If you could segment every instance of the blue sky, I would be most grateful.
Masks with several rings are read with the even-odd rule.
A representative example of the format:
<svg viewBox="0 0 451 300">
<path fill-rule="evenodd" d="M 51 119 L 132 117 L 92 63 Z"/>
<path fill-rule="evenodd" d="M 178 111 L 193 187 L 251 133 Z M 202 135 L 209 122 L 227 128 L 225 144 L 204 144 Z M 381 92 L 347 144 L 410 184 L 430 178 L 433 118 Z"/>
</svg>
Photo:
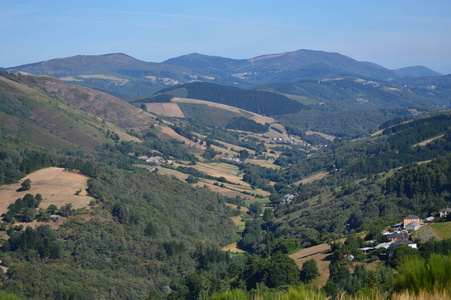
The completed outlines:
<svg viewBox="0 0 451 300">
<path fill-rule="evenodd" d="M 422 65 L 447 74 L 451 73 L 451 0 L 410 0 L 346 1 L 328 0 L 290 1 L 286 0 L 270 1 L 248 1 L 244 0 L 210 1 L 195 0 L 187 1 L 112 1 L 83 0 L 69 1 L 0 0 L 0 67 L 7 67 L 81 54 L 100 54 L 121 52 L 145 61 L 160 62 L 170 58 L 194 52 L 233 58 L 249 58 L 261 55 L 304 49 L 320 50 L 340 53 L 361 61 L 370 61 L 388 68 Z"/>
</svg>

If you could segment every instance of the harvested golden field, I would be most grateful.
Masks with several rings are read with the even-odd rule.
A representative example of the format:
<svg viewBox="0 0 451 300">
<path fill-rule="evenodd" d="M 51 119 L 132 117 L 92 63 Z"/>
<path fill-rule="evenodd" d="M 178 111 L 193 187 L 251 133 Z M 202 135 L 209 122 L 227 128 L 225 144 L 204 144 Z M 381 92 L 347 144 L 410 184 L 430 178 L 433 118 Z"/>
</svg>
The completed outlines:
<svg viewBox="0 0 451 300">
<path fill-rule="evenodd" d="M 299 250 L 299 251 L 289 256 L 291 258 L 295 261 L 299 269 L 301 269 L 304 262 L 310 259 L 314 259 L 317 263 L 317 266 L 320 273 L 319 282 L 319 287 L 323 287 L 326 283 L 330 275 L 329 273 L 330 257 L 332 255 L 330 252 L 330 246 L 325 243 L 319 245 Z"/>
<path fill-rule="evenodd" d="M 202 104 L 230 111 L 237 113 L 244 114 L 242 115 L 247 116 L 254 121 L 263 124 L 268 123 L 272 124 L 276 121 L 272 118 L 256 114 L 256 113 L 251 112 L 241 109 L 227 105 L 201 100 L 192 99 L 188 98 L 182 98 L 174 97 L 171 101 L 171 102 L 178 103 L 182 102 L 187 103 Z"/>
<path fill-rule="evenodd" d="M 72 203 L 74 209 L 85 207 L 95 198 L 88 196 L 86 190 L 88 177 L 77 173 L 66 171 L 62 168 L 51 167 L 34 172 L 25 177 L 17 184 L 4 185 L 0 187 L 0 213 L 6 213 L 8 206 L 18 198 L 23 198 L 27 194 L 42 194 L 43 200 L 39 207 L 46 209 L 49 205 L 54 204 L 59 208 L 65 204 Z M 27 191 L 16 191 L 21 187 L 21 183 L 26 179 L 31 179 L 31 189 Z M 80 190 L 79 196 L 74 194 Z"/>
<path fill-rule="evenodd" d="M 155 114 L 166 116 L 170 117 L 185 118 L 185 116 L 179 107 L 176 103 L 147 103 L 146 106 L 148 111 Z"/>
<path fill-rule="evenodd" d="M 318 173 L 304 179 L 300 181 L 300 183 L 305 184 L 307 184 L 313 182 L 317 180 L 319 180 L 325 177 L 330 173 L 328 172 L 323 171 L 323 172 Z"/>
<path fill-rule="evenodd" d="M 185 181 L 188 177 L 189 175 L 186 174 L 175 170 L 164 168 L 162 168 L 158 170 L 158 174 L 169 176 L 173 176 L 179 179 L 180 180 Z"/>
<path fill-rule="evenodd" d="M 421 146 L 425 146 L 430 143 L 433 142 L 433 141 L 441 138 L 444 137 L 444 134 L 437 136 L 430 139 L 428 139 L 419 143 L 412 145 L 412 147 Z"/>
<path fill-rule="evenodd" d="M 234 165 L 223 163 L 196 163 L 196 165 L 191 166 L 198 170 L 206 173 L 212 176 L 217 177 L 224 177 L 229 181 L 234 183 L 238 183 L 244 186 L 248 186 L 250 185 L 242 181 L 242 177 L 239 173 L 239 168 Z"/>
<path fill-rule="evenodd" d="M 234 253 L 245 253 L 245 251 L 237 248 L 237 243 L 234 243 L 230 244 L 222 248 L 222 252 L 223 251 Z"/>
<path fill-rule="evenodd" d="M 156 126 L 162 133 L 167 135 L 170 137 L 180 141 L 185 142 L 185 145 L 195 148 L 197 148 L 203 151 L 207 150 L 205 145 L 201 145 L 190 140 L 182 136 L 177 133 L 171 128 L 167 126 L 163 126 L 159 125 L 161 126 Z"/>
</svg>

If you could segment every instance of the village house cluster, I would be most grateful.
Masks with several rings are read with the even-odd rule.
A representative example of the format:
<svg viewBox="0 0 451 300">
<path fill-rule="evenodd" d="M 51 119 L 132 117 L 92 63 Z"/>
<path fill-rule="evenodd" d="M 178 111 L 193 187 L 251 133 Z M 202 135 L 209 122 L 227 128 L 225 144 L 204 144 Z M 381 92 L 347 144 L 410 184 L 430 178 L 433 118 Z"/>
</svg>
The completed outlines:
<svg viewBox="0 0 451 300">
<path fill-rule="evenodd" d="M 414 249 L 416 249 L 417 245 L 412 239 L 412 233 L 418 230 L 427 223 L 434 221 L 434 217 L 432 216 L 428 217 L 423 220 L 418 216 L 414 215 L 409 215 L 404 218 L 402 223 L 396 224 L 393 226 L 394 232 L 385 231 L 387 232 L 382 233 L 387 236 L 388 242 L 381 243 L 374 247 L 369 247 L 359 248 L 365 253 L 374 249 L 378 249 L 383 248 L 387 249 L 391 246 L 397 247 L 402 244 L 405 244 Z M 444 208 L 438 212 L 439 217 L 445 217 L 449 214 L 451 214 L 451 208 Z"/>
</svg>

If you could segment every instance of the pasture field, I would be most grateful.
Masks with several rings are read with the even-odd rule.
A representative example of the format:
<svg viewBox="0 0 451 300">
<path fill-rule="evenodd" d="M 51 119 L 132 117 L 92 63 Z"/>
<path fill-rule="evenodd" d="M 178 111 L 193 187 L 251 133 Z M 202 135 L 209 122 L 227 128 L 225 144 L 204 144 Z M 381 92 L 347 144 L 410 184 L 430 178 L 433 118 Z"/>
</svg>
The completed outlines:
<svg viewBox="0 0 451 300">
<path fill-rule="evenodd" d="M 86 192 L 88 177 L 77 173 L 67 171 L 62 168 L 50 167 L 32 173 L 22 179 L 19 183 L 0 186 L 0 213 L 6 213 L 8 206 L 18 198 L 22 198 L 27 194 L 42 194 L 43 200 L 39 207 L 46 209 L 49 205 L 54 204 L 59 208 L 71 202 L 74 209 L 87 207 L 94 198 L 88 196 Z M 27 191 L 16 191 L 21 187 L 21 183 L 26 179 L 31 179 L 31 189 Z M 77 191 L 80 191 L 79 195 L 75 195 Z"/>
<path fill-rule="evenodd" d="M 189 175 L 178 171 L 176 170 L 169 169 L 165 168 L 162 168 L 158 170 L 158 174 L 169 176 L 173 176 L 179 179 L 180 180 L 185 181 L 188 177 Z"/>
<path fill-rule="evenodd" d="M 438 236 L 442 239 L 446 239 L 451 238 L 451 222 L 443 222 L 439 223 L 435 223 L 430 225 Z"/>
<path fill-rule="evenodd" d="M 242 177 L 239 173 L 239 169 L 237 166 L 225 163 L 196 163 L 196 165 L 191 166 L 198 170 L 206 173 L 212 176 L 217 177 L 224 177 L 229 181 L 235 183 L 250 187 L 248 186 L 250 185 L 242 181 Z"/>
</svg>

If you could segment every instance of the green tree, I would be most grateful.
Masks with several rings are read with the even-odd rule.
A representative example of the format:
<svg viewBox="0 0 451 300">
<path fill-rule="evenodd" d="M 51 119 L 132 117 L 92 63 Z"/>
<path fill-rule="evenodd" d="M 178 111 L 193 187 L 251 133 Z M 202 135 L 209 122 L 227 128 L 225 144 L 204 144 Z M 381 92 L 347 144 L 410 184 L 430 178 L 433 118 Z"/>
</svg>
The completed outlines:
<svg viewBox="0 0 451 300">
<path fill-rule="evenodd" d="M 58 209 L 56 205 L 52 204 L 47 208 L 47 212 L 51 214 L 55 214 L 55 213 Z"/>
<path fill-rule="evenodd" d="M 393 254 L 390 258 L 389 261 L 389 265 L 393 268 L 398 268 L 402 261 L 411 258 L 418 258 L 420 255 L 417 250 L 414 249 L 404 244 L 400 245 L 394 249 Z M 390 247 L 389 250 L 391 249 Z"/>
<path fill-rule="evenodd" d="M 269 197 L 269 200 L 273 206 L 275 206 L 279 205 L 282 201 L 281 197 L 276 193 L 271 193 Z"/>
<path fill-rule="evenodd" d="M 320 274 L 318 270 L 316 261 L 314 259 L 310 259 L 303 263 L 300 275 L 301 279 L 304 283 L 308 283 L 316 279 Z"/>
<path fill-rule="evenodd" d="M 240 159 L 243 161 L 248 158 L 249 158 L 249 154 L 250 155 L 248 151 L 245 149 L 241 150 L 240 151 Z"/>
<path fill-rule="evenodd" d="M 22 191 L 26 191 L 31 189 L 31 180 L 29 179 L 27 179 L 23 181 L 21 185 L 21 188 L 18 190 Z"/>
<path fill-rule="evenodd" d="M 152 222 L 148 222 L 144 231 L 144 234 L 149 237 L 154 238 L 157 236 L 157 228 Z"/>
<path fill-rule="evenodd" d="M 281 253 L 277 253 L 271 257 L 269 261 L 269 267 L 267 271 L 266 285 L 271 288 L 274 288 L 285 285 L 294 285 L 299 283 L 299 271 L 297 266 L 294 260 L 285 255 Z"/>
<path fill-rule="evenodd" d="M 197 183 L 199 180 L 198 178 L 192 175 L 189 175 L 186 180 L 188 183 L 193 184 Z"/>
</svg>

